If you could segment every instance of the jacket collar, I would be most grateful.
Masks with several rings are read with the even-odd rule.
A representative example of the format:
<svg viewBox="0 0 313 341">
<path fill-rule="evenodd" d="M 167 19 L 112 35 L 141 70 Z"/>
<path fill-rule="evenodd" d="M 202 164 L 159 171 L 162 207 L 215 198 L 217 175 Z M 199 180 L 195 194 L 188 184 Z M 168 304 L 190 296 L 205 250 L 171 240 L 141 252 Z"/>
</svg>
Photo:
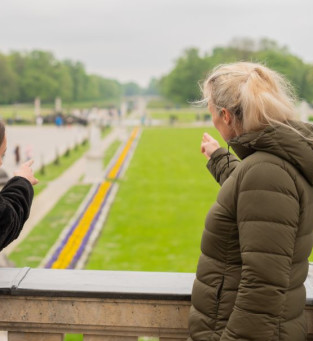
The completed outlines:
<svg viewBox="0 0 313 341">
<path fill-rule="evenodd" d="M 229 146 L 233 149 L 240 159 L 243 159 L 257 151 L 264 151 L 275 155 L 287 161 L 300 171 L 300 172 L 308 181 L 313 186 L 313 125 L 304 123 L 299 121 L 290 121 L 287 126 L 282 125 L 268 126 L 263 130 L 254 132 L 250 132 L 234 138 L 229 141 Z M 292 129 L 296 129 L 299 133 L 298 133 Z"/>
</svg>

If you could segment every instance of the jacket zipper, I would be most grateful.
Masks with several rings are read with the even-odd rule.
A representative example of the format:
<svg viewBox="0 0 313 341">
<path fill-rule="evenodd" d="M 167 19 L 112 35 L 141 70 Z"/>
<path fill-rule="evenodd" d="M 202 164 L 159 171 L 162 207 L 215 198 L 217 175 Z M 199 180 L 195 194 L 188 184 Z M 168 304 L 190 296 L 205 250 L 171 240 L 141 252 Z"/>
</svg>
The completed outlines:
<svg viewBox="0 0 313 341">
<path fill-rule="evenodd" d="M 224 282 L 224 277 L 223 275 L 221 283 L 217 286 L 216 295 L 216 316 L 217 316 L 219 308 L 219 306 L 221 295 L 222 290 Z"/>
</svg>

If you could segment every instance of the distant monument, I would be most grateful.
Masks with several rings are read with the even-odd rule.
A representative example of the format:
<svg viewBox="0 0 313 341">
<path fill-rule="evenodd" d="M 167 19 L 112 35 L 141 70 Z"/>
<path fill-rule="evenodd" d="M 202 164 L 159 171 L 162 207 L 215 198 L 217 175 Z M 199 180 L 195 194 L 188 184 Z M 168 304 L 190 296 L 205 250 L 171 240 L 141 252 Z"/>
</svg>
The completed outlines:
<svg viewBox="0 0 313 341">
<path fill-rule="evenodd" d="M 39 117 L 41 114 L 41 102 L 39 97 L 36 97 L 34 101 L 34 108 L 35 118 Z"/>
<path fill-rule="evenodd" d="M 62 101 L 60 97 L 56 97 L 55 102 L 55 111 L 58 115 L 58 113 L 62 113 Z"/>
<path fill-rule="evenodd" d="M 90 119 L 89 124 L 89 137 L 90 147 L 89 151 L 86 155 L 86 169 L 84 181 L 86 183 L 96 183 L 102 181 L 102 172 L 103 154 L 101 150 L 101 137 L 100 124 L 98 115 L 98 111 L 95 107 L 92 113 L 89 118 Z"/>
<path fill-rule="evenodd" d="M 140 116 L 143 115 L 145 115 L 147 102 L 146 103 L 146 99 L 143 97 L 141 96 L 136 98 L 136 107 L 137 111 Z"/>
<path fill-rule="evenodd" d="M 121 105 L 120 109 L 121 117 L 122 118 L 126 117 L 128 108 L 127 102 L 122 102 Z"/>
</svg>

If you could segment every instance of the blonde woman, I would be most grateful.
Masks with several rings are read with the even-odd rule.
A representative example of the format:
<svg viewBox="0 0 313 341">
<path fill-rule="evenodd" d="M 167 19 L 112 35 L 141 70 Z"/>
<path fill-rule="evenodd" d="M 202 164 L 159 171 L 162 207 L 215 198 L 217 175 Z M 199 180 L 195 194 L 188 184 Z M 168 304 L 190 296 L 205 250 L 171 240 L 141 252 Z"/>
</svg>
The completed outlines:
<svg viewBox="0 0 313 341">
<path fill-rule="evenodd" d="M 241 62 L 217 67 L 203 84 L 203 94 L 212 115 L 213 122 L 223 138 L 235 152 L 241 161 L 224 149 L 209 134 L 204 134 L 201 145 L 201 151 L 208 160 L 207 167 L 221 186 L 217 200 L 206 217 L 197 272 L 192 294 L 192 304 L 189 322 L 190 340 L 197 341 L 252 341 L 303 341 L 307 338 L 304 314 L 305 296 L 304 282 L 308 272 L 308 260 L 312 247 L 313 211 L 313 126 L 298 121 L 292 93 L 286 81 L 277 73 L 259 64 Z"/>
</svg>

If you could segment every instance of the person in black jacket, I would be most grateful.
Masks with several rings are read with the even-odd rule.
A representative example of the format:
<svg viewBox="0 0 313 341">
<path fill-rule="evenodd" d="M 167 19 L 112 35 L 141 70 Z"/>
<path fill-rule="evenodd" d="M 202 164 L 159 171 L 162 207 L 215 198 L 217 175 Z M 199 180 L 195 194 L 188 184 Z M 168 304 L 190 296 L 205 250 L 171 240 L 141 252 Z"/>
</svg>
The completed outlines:
<svg viewBox="0 0 313 341">
<path fill-rule="evenodd" d="M 0 251 L 18 237 L 26 220 L 28 219 L 33 198 L 33 185 L 37 184 L 39 180 L 35 179 L 31 166 L 34 160 L 30 160 L 20 166 L 18 170 L 14 173 L 14 177 L 8 181 L 0 192 Z M 0 166 L 2 165 L 7 146 L 7 142 L 4 125 L 0 120 Z"/>
</svg>

